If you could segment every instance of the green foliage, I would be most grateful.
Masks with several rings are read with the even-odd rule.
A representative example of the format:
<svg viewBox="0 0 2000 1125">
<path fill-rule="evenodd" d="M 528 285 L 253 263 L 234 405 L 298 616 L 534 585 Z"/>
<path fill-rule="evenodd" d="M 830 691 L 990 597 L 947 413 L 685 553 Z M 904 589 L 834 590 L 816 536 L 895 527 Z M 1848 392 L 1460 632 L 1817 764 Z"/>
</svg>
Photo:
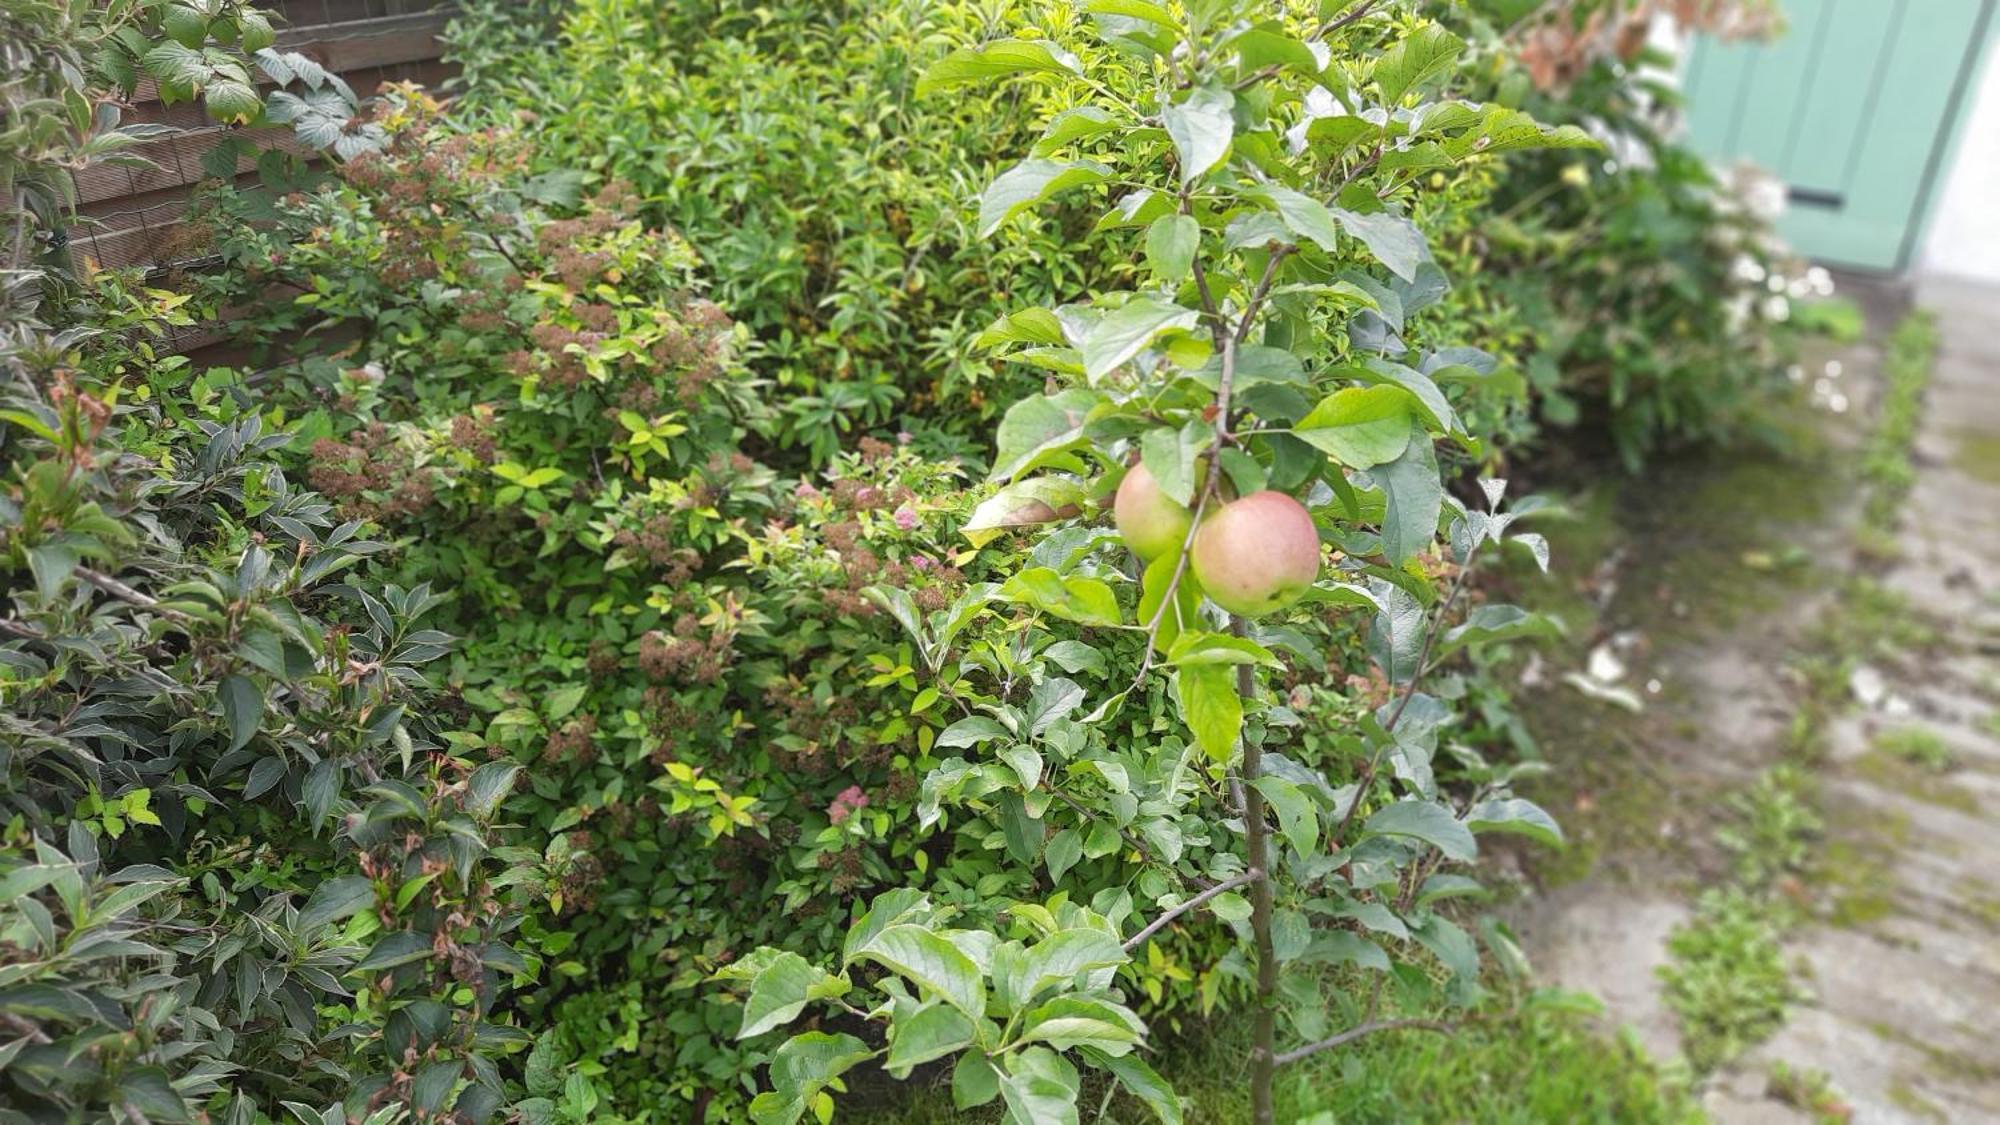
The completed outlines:
<svg viewBox="0 0 2000 1125">
<path fill-rule="evenodd" d="M 1029 146 L 1037 93 L 982 83 L 918 104 L 915 77 L 950 48 L 1010 33 L 1040 18 L 1056 28 L 1078 18 L 1057 8 L 906 0 L 785 3 L 752 10 L 712 3 L 661 5 L 589 0 L 564 12 L 560 50 L 520 53 L 507 67 L 489 63 L 466 94 L 470 110 L 510 119 L 518 111 L 539 143 L 542 167 L 583 169 L 595 182 L 629 182 L 651 216 L 667 221 L 699 247 L 715 299 L 741 316 L 757 341 L 743 360 L 781 396 L 764 426 L 771 439 L 822 464 L 861 434 L 911 417 L 921 442 L 954 453 L 970 452 L 977 424 L 1030 385 L 1022 375 L 965 352 L 964 339 L 1017 301 L 1048 302 L 1129 273 L 1130 265 L 1086 250 L 1081 215 L 1058 216 L 985 243 L 962 204 L 1003 157 Z M 489 29 L 515 25 L 476 4 L 454 39 L 454 53 L 484 60 Z"/>
<path fill-rule="evenodd" d="M 1933 317 L 1919 312 L 1904 319 L 1889 336 L 1883 366 L 1886 387 L 1875 426 L 1864 452 L 1862 463 L 1864 476 L 1874 487 L 1866 510 L 1871 525 L 1884 528 L 1893 527 L 1902 499 L 1916 479 L 1910 459 L 1937 346 L 1937 333 Z"/>
<path fill-rule="evenodd" d="M 1883 731 L 1875 737 L 1873 744 L 1875 749 L 1937 772 L 1948 770 L 1954 764 L 1954 756 L 1949 744 L 1936 732 L 1920 725 L 1912 725 Z"/>
<path fill-rule="evenodd" d="M 1782 1025 L 1787 1008 L 1805 997 L 1786 964 L 1780 941 L 1782 931 L 1768 900 L 1733 887 L 1704 893 L 1693 920 L 1673 933 L 1667 945 L 1672 960 L 1660 968 L 1666 1002 L 1679 1016 L 1687 1058 L 1698 1071 L 1708 1072 L 1729 1062 Z"/>
<path fill-rule="evenodd" d="M 1058 886 L 1097 835 L 1107 853 L 1133 842 L 1141 863 L 1190 887 L 1150 898 L 1159 915 L 1125 941 L 1129 950 L 1199 909 L 1233 927 L 1238 944 L 1217 966 L 1256 990 L 1258 1005 L 1281 1007 L 1301 1046 L 1279 1053 L 1271 1020 L 1260 1020 L 1250 1079 L 1254 1118 L 1272 1119 L 1272 1069 L 1372 1032 L 1372 1002 L 1357 1028 L 1329 1036 L 1323 996 L 1279 985 L 1280 965 L 1352 964 L 1369 973 L 1439 974 L 1438 1007 L 1465 1007 L 1481 997 L 1479 941 L 1434 901 L 1478 888 L 1444 867 L 1476 858 L 1478 833 L 1509 832 L 1560 844 L 1554 821 L 1509 789 L 1513 771 L 1461 759 L 1462 793 L 1441 786 L 1434 761 L 1452 710 L 1420 684 L 1453 651 L 1547 628 L 1519 608 L 1487 604 L 1450 623 L 1465 572 L 1482 546 L 1504 542 L 1519 514 L 1500 510 L 1506 482 L 1482 481 L 1484 508 L 1461 504 L 1441 487 L 1437 442 L 1477 449 L 1445 386 L 1482 379 L 1483 352 L 1413 350 L 1408 319 L 1446 288 L 1419 228 L 1406 216 L 1410 185 L 1382 157 L 1389 145 L 1421 146 L 1444 167 L 1514 147 L 1590 145 L 1579 132 L 1545 129 L 1519 113 L 1427 98 L 1461 47 L 1443 28 L 1372 21 L 1366 4 L 1348 16 L 1284 22 L 1230 4 L 1199 5 L 1182 15 L 1143 5 L 1102 5 L 1091 32 L 1055 41 L 997 40 L 934 63 L 917 88 L 934 92 L 1011 76 L 1063 94 L 1032 154 L 992 179 L 980 198 L 981 228 L 992 232 L 1055 196 L 1093 198 L 1114 183 L 1099 229 L 1143 248 L 1150 269 L 1137 288 L 1002 316 L 980 339 L 1006 358 L 1053 374 L 1045 394 L 1017 402 L 999 424 L 992 494 L 964 526 L 977 543 L 1009 527 L 1050 526 L 1027 560 L 965 615 L 891 607 L 932 669 L 955 658 L 954 638 L 986 612 L 1009 614 L 1023 651 L 1077 644 L 1109 682 L 1097 692 L 1034 662 L 969 657 L 946 693 L 966 715 L 938 736 L 939 748 L 965 749 L 929 771 L 919 821 L 995 817 L 1014 862 L 1044 865 Z M 1271 614 L 1258 623 L 1208 610 L 1187 559 L 1207 515 L 1253 501 L 1299 511 L 1317 567 L 1324 536 L 1345 552 L 1302 607 L 1250 590 L 1241 599 Z M 1360 610 L 1387 696 L 1344 728 L 1321 726 L 1267 686 L 1274 673 L 1327 661 L 1310 634 L 1334 607 Z M 1193 508 L 1186 540 L 1141 570 L 1069 515 L 1085 497 L 1107 495 L 1136 458 L 1169 501 Z M 1078 1077 L 1062 1056 L 1004 1059 L 1006 1037 L 954 1036 L 957 1067 L 1040 1084 L 1038 1099 L 1006 1097 L 1007 1121 L 1076 1121 Z M 819 1076 L 774 1066 L 760 1104 L 795 1114 L 826 1092 Z M 751 991 L 746 1032 L 782 1000 L 781 1016 L 829 970 L 785 967 L 783 996 Z M 913 924 L 941 967 L 999 939 Z M 1143 899 L 1111 886 L 1089 900 L 1113 927 L 1144 922 Z M 1226 828 L 1204 870 L 1183 857 L 1189 821 Z M 976 1023 L 1014 1010 L 965 985 L 951 1005 Z M 1445 529 L 1458 576 L 1446 593 L 1423 561 Z M 1337 732 L 1324 754 L 1290 746 L 1292 726 Z M 898 1043 L 928 1009 L 877 1010 Z M 1405 115 L 1313 112 L 1319 94 L 1359 109 L 1416 109 Z M 1485 924 L 1480 933 L 1504 963 L 1518 956 L 1504 930 Z M 1165 679 L 1173 709 L 1129 715 Z M 1153 1108 L 1177 1121 L 1178 1101 L 1162 1089 Z M 1312 156 L 1288 157 L 1288 130 Z M 1270 488 L 1306 494 L 1308 508 Z"/>
<path fill-rule="evenodd" d="M 528 971 L 505 937 L 516 921 L 491 895 L 490 830 L 514 771 L 448 757 L 427 716 L 423 667 L 445 654 L 451 639 L 419 622 L 438 600 L 429 591 L 353 581 L 356 565 L 387 548 L 287 478 L 276 453 L 289 439 L 150 350 L 149 340 L 182 301 L 173 295 L 104 289 L 92 320 L 124 331 L 49 330 L 20 321 L 5 352 L 5 485 L 0 487 L 0 564 L 11 592 L 0 625 L 0 886 L 0 1002 L 12 1039 L 0 1057 L 0 1101 L 23 1119 L 90 1114 L 163 1121 L 190 1120 L 202 1110 L 247 1123 L 297 1100 L 489 1117 L 505 1096 L 490 1058 L 519 1034 L 488 1017 L 500 993 Z"/>
<path fill-rule="evenodd" d="M 1674 136 L 1680 113 L 1675 89 L 1634 68 L 1665 61 L 1645 52 L 1578 43 L 1576 56 L 1553 65 L 1570 73 L 1552 87 L 1546 41 L 1515 27 L 1502 34 L 1474 15 L 1475 6 L 1440 13 L 1494 53 L 1492 68 L 1478 72 L 1471 95 L 1524 109 L 1541 121 L 1585 125 L 1607 144 L 1604 153 L 1528 153 L 1515 157 L 1484 203 L 1447 212 L 1435 242 L 1452 253 L 1443 263 L 1463 280 L 1444 310 L 1472 318 L 1496 336 L 1502 358 L 1520 366 L 1535 394 L 1539 419 L 1583 440 L 1604 432 L 1630 468 L 1661 446 L 1728 435 L 1751 415 L 1759 398 L 1779 389 L 1796 307 L 1831 290 L 1830 279 L 1796 261 L 1770 231 L 1783 187 L 1743 171 L 1722 179 Z"/>
<path fill-rule="evenodd" d="M 125 122 L 125 105 L 143 82 L 151 82 L 165 106 L 197 101 L 215 123 L 233 127 L 289 124 L 302 144 L 348 157 L 367 150 L 379 141 L 380 131 L 361 119 L 359 100 L 344 81 L 298 53 L 277 51 L 271 19 L 245 0 L 129 0 L 111 4 L 20 0 L 0 11 L 0 60 L 6 67 L 0 98 L 7 111 L 0 132 L 0 214 L 11 270 L 31 262 L 49 273 L 46 283 L 66 283 L 75 272 L 65 228 L 77 222 L 75 175 L 90 167 L 122 167 L 142 173 L 159 167 L 137 147 L 181 133 L 173 126 Z M 240 135 L 228 134 L 204 155 L 203 166 L 214 174 L 233 174 L 239 157 L 256 155 L 257 149 Z M 287 161 L 273 150 L 259 164 L 274 169 Z"/>
<path fill-rule="evenodd" d="M 1726 803 L 1735 820 L 1717 832 L 1717 839 L 1733 857 L 1737 882 L 1752 891 L 1768 892 L 1782 879 L 1800 877 L 1810 869 L 1814 846 L 1824 827 L 1806 791 L 1807 780 L 1800 768 L 1782 764 L 1762 774 L 1750 788 L 1731 794 Z"/>
</svg>

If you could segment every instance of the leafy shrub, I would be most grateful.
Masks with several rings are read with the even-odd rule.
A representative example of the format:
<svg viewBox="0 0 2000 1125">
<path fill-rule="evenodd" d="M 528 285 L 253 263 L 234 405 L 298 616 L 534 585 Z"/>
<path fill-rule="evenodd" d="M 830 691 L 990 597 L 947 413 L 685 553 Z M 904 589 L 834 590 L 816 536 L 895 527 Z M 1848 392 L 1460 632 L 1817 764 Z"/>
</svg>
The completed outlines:
<svg viewBox="0 0 2000 1125">
<path fill-rule="evenodd" d="M 505 937 L 516 921 L 491 895 L 490 827 L 513 771 L 447 757 L 426 715 L 422 667 L 445 653 L 450 639 L 418 622 L 437 600 L 429 591 L 337 581 L 386 545 L 366 539 L 322 497 L 292 485 L 275 454 L 288 440 L 147 344 L 182 298 L 106 287 L 103 307 L 78 313 L 118 333 L 15 324 L 5 354 L 5 486 L 0 488 L 0 563 L 11 591 L 0 627 L 0 804 L 9 815 L 0 848 L 0 1002 L 12 1043 L 0 1058 L 0 1102 L 22 1115 L 106 1113 L 133 1119 L 191 1120 L 198 1106 L 245 1123 L 288 1102 L 333 1098 L 360 1112 L 386 1105 L 487 1117 L 505 1096 L 490 1057 L 519 1034 L 486 1018 L 502 991 L 527 971 Z"/>
<path fill-rule="evenodd" d="M 757 342 L 743 360 L 782 396 L 764 426 L 776 441 L 824 463 L 861 434 L 907 416 L 924 445 L 969 454 L 973 427 L 1030 386 L 1020 373 L 966 353 L 964 342 L 1017 300 L 1048 303 L 1129 272 L 1129 264 L 1084 251 L 1081 214 L 1016 228 L 993 244 L 980 240 L 964 204 L 1005 157 L 1028 145 L 1037 92 L 966 90 L 948 103 L 914 104 L 912 84 L 925 65 L 955 45 L 1076 17 L 1052 8 L 912 0 L 786 3 L 750 9 L 728 3 L 640 4 L 622 0 L 589 0 L 566 7 L 559 50 L 522 51 L 507 64 L 485 63 L 463 97 L 471 111 L 520 118 L 539 142 L 543 167 L 585 169 L 597 182 L 629 182 L 652 215 L 680 230 L 700 251 L 715 299 L 741 316 Z M 483 42 L 514 21 L 513 5 L 477 6 L 454 38 L 456 54 L 488 59 Z"/>
<path fill-rule="evenodd" d="M 1607 142 L 1607 154 L 1525 153 L 1515 158 L 1483 207 L 1457 209 L 1446 220 L 1463 226 L 1466 242 L 1443 235 L 1441 245 L 1463 245 L 1466 260 L 1453 263 L 1469 283 L 1450 308 L 1502 308 L 1513 338 L 1499 342 L 1526 373 L 1543 419 L 1583 435 L 1604 433 L 1630 468 L 1662 445 L 1725 435 L 1751 415 L 1750 405 L 1781 386 L 1792 303 L 1830 293 L 1831 283 L 1796 261 L 1769 231 L 1783 188 L 1744 169 L 1722 177 L 1676 138 L 1678 95 L 1657 69 L 1668 62 L 1645 49 L 1648 4 L 1625 20 L 1563 22 L 1562 5 L 1529 10 L 1510 0 L 1482 0 L 1446 18 L 1492 53 L 1494 66 L 1478 74 L 1472 96 L 1518 106 L 1543 121 L 1582 125 Z M 1734 29 L 1718 8 L 1704 16 Z"/>
</svg>

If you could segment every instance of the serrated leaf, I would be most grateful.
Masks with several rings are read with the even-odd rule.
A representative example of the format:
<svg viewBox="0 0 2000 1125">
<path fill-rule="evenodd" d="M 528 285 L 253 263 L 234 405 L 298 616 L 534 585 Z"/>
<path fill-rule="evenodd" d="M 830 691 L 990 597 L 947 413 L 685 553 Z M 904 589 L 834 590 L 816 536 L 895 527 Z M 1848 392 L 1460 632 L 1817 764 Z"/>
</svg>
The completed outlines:
<svg viewBox="0 0 2000 1125">
<path fill-rule="evenodd" d="M 1400 103 L 1405 94 L 1447 74 L 1465 45 L 1461 40 L 1443 27 L 1431 23 L 1389 48 L 1377 61 L 1373 71 L 1373 77 L 1381 93 L 1384 104 L 1393 108 Z"/>
<path fill-rule="evenodd" d="M 890 926 L 874 936 L 854 954 L 857 958 L 874 960 L 923 988 L 935 993 L 973 1020 L 983 1018 L 985 1013 L 985 986 L 978 967 L 945 938 L 919 925 L 901 924 Z"/>
</svg>

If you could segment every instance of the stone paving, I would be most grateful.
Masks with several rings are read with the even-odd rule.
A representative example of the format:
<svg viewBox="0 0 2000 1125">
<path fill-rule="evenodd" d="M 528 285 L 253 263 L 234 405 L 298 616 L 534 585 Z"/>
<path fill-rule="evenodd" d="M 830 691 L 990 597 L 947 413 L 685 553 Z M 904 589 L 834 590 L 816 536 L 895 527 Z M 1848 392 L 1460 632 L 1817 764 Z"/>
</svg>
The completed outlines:
<svg viewBox="0 0 2000 1125">
<path fill-rule="evenodd" d="M 1829 725 L 1814 780 L 1827 831 L 1818 846 L 1829 869 L 1811 889 L 1813 919 L 1789 932 L 1786 950 L 1811 994 L 1775 1035 L 1704 1084 L 1703 1105 L 1719 1123 L 1810 1122 L 1814 1118 L 1769 1093 L 1774 1067 L 1824 1071 L 1861 1123 L 2000 1121 L 2000 729 L 2000 292 L 1932 282 L 1918 288 L 1917 304 L 1937 314 L 1941 341 L 1913 458 L 1918 476 L 1902 508 L 1899 556 L 1887 563 L 1852 550 L 1859 504 L 1843 503 L 1784 535 L 1819 560 L 1812 582 L 1752 619 L 1714 626 L 1702 636 L 1652 653 L 1638 676 L 1657 675 L 1680 688 L 1662 700 L 1643 751 L 1671 774 L 1669 789 L 1688 803 L 1713 802 L 1781 759 L 1799 694 L 1785 669 L 1816 619 L 1842 596 L 1843 574 L 1865 573 L 1939 627 L 1939 644 L 1867 672 L 1859 701 Z M 1543 980 L 1603 997 L 1610 1021 L 1631 1028 L 1659 1058 L 1680 1053 L 1676 1021 L 1663 1003 L 1657 975 L 1671 931 L 1690 916 L 1693 893 L 1717 877 L 1714 868 L 1666 846 L 1677 827 L 1672 813 L 1660 820 L 1661 847 L 1599 861 L 1597 872 L 1532 900 L 1517 921 Z M 1867 415 L 1881 357 L 1875 344 L 1894 312 L 1877 308 L 1872 338 L 1843 354 L 1856 414 Z M 1947 753 L 1928 765 L 1886 760 L 1877 739 L 1907 727 Z M 1859 428 L 1828 419 L 1835 442 L 1856 443 Z M 1846 910 L 1828 909 L 1836 893 L 1848 899 Z"/>
</svg>

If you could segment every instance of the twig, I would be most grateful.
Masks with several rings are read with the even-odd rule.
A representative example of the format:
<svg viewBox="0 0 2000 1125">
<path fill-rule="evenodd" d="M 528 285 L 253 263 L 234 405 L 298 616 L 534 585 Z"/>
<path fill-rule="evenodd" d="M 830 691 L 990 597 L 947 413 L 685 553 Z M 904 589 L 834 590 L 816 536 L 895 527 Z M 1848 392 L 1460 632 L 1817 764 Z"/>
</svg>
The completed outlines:
<svg viewBox="0 0 2000 1125">
<path fill-rule="evenodd" d="M 1307 42 L 1323 39 L 1340 29 L 1366 16 L 1381 0 L 1368 0 L 1364 4 L 1343 15 L 1333 18 L 1306 36 Z M 1282 64 L 1270 64 L 1238 80 L 1231 88 L 1235 90 L 1242 90 L 1275 76 L 1283 70 Z"/>
<path fill-rule="evenodd" d="M 1123 949 L 1129 953 L 1143 946 L 1145 942 L 1178 917 L 1203 905 L 1222 894 L 1260 879 L 1264 876 L 1261 869 L 1252 868 L 1214 885 L 1197 895 L 1169 909 L 1124 943 Z"/>
<path fill-rule="evenodd" d="M 1471 551 L 1457 573 L 1445 600 L 1441 603 L 1431 627 L 1428 631 L 1409 681 L 1395 710 L 1384 725 L 1384 730 L 1393 731 L 1428 670 L 1429 660 L 1437 639 L 1452 608 L 1464 587 L 1477 552 Z"/>
<path fill-rule="evenodd" d="M 1446 617 L 1462 590 L 1477 554 L 1476 548 L 1468 554 L 1428 630 L 1415 667 L 1394 710 L 1384 725 L 1384 731 L 1392 733 L 1408 706 L 1427 669 L 1437 636 L 1442 631 Z M 1379 750 L 1367 760 L 1357 782 L 1354 797 L 1331 838 L 1343 846 L 1347 832 L 1379 767 L 1381 754 Z"/>
<path fill-rule="evenodd" d="M 1374 1020 L 1363 1023 L 1326 1039 L 1279 1054 L 1276 1058 L 1277 1065 L 1284 1066 L 1324 1050 L 1332 1049 L 1377 1032 L 1405 1029 L 1417 1029 L 1450 1034 L 1458 1025 L 1442 1021 L 1419 1019 L 1395 1019 L 1390 1020 Z"/>
<path fill-rule="evenodd" d="M 87 567 L 78 565 L 73 572 L 85 581 L 103 591 L 129 603 L 146 608 L 155 608 L 158 604 L 156 599 L 116 579 Z"/>
<path fill-rule="evenodd" d="M 1248 304 L 1244 315 L 1235 334 L 1235 342 L 1244 343 L 1259 311 L 1275 281 L 1278 267 L 1286 256 L 1296 250 L 1296 246 L 1282 245 L 1271 252 L 1261 279 Z"/>
<path fill-rule="evenodd" d="M 0 630 L 25 640 L 38 641 L 44 641 L 48 639 L 46 635 L 36 630 L 31 627 L 8 618 L 0 618 Z"/>
</svg>

